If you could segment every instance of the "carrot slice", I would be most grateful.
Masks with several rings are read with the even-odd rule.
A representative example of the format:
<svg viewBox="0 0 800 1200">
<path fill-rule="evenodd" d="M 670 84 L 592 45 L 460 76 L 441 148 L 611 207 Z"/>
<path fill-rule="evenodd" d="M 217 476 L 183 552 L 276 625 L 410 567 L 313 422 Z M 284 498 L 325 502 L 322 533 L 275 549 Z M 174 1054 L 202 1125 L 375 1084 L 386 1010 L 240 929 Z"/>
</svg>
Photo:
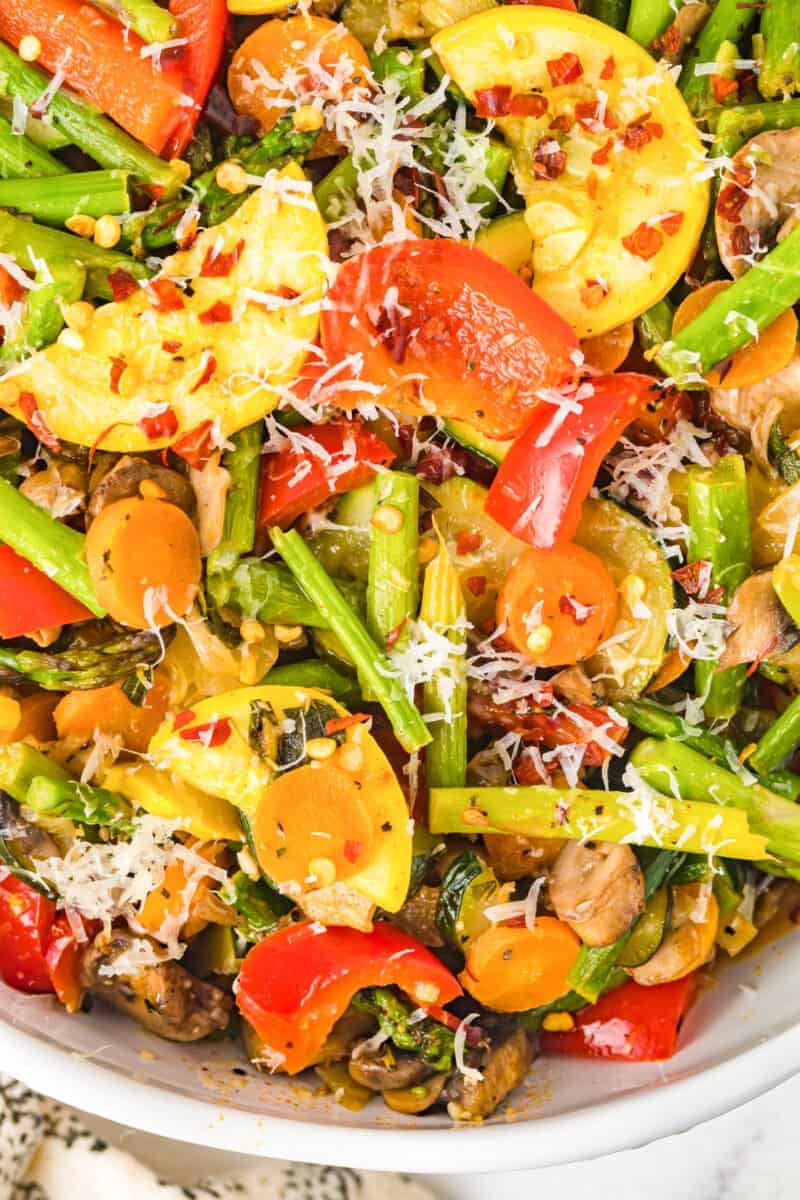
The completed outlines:
<svg viewBox="0 0 800 1200">
<path fill-rule="evenodd" d="M 489 929 L 472 942 L 467 953 L 465 970 L 459 976 L 460 983 L 480 1003 L 501 1012 L 517 1012 L 547 1004 L 569 991 L 568 975 L 581 946 L 580 940 L 567 924 L 553 917 L 538 916 L 532 931 L 523 925 L 499 925 Z"/>
<path fill-rule="evenodd" d="M 297 15 L 284 20 L 274 19 L 264 22 L 239 47 L 232 60 L 228 75 L 228 87 L 232 102 L 237 111 L 255 119 L 263 132 L 268 131 L 287 110 L 303 102 L 296 98 L 306 92 L 309 102 L 317 95 L 324 95 L 331 86 L 331 80 L 343 60 L 350 60 L 345 63 L 344 81 L 336 86 L 345 97 L 370 79 L 368 56 L 360 43 L 342 24 L 322 17 Z M 282 83 L 290 71 L 294 82 Z"/>
<path fill-rule="evenodd" d="M 498 627 L 504 630 L 504 635 L 520 652 L 529 656 L 539 665 L 548 667 L 571 665 L 592 655 L 602 640 L 610 634 L 616 620 L 619 602 L 616 586 L 602 561 L 591 552 L 573 544 L 545 550 L 531 548 L 522 555 L 508 574 L 498 597 L 496 614 Z"/>
<path fill-rule="evenodd" d="M 798 333 L 798 321 L 793 309 L 789 308 L 761 332 L 760 338 L 734 354 L 726 371 L 722 372 L 715 367 L 706 374 L 707 383 L 713 387 L 736 388 L 749 386 L 765 379 L 786 367 L 794 355 Z M 677 334 L 708 306 L 714 298 L 731 286 L 733 281 L 722 280 L 712 282 L 689 294 L 674 313 L 672 333 Z"/>
<path fill-rule="evenodd" d="M 198 534 L 189 517 L 178 506 L 158 500 L 133 497 L 113 503 L 103 510 L 89 528 L 85 548 L 88 566 L 99 602 L 115 620 L 135 628 L 149 628 L 152 624 L 164 625 L 187 612 L 196 596 L 201 574 L 201 561 Z"/>
<path fill-rule="evenodd" d="M 163 721 L 166 714 L 168 695 L 168 676 L 157 676 L 142 705 L 137 707 L 127 698 L 119 682 L 96 689 L 75 691 L 58 700 L 53 716 L 59 738 L 74 736 L 87 739 L 92 737 L 95 731 L 122 737 L 125 747 L 138 752 L 146 752 L 149 742 Z"/>
<path fill-rule="evenodd" d="M 174 126 L 183 119 L 184 110 L 181 104 L 184 72 L 179 59 L 170 64 L 165 59 L 160 70 L 153 56 L 140 56 L 145 44 L 132 32 L 123 30 L 122 25 L 81 0 L 37 0 L 32 4 L 17 0 L 3 0 L 0 4 L 0 38 L 17 47 L 24 36 L 35 35 L 42 47 L 37 63 L 52 73 L 62 70 L 68 85 L 110 117 L 155 153 L 161 152 Z"/>
</svg>

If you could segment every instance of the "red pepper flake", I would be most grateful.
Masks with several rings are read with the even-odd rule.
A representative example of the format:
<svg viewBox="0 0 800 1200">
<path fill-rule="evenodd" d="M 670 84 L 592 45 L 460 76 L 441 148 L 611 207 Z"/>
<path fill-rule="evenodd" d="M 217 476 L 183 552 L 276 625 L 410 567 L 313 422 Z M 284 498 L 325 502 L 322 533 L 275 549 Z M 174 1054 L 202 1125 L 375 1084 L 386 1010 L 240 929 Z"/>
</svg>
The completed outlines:
<svg viewBox="0 0 800 1200">
<path fill-rule="evenodd" d="M 194 711 L 190 709 L 179 711 L 179 713 L 175 716 L 173 723 L 174 730 L 178 731 L 184 726 L 194 721 L 196 715 Z"/>
<path fill-rule="evenodd" d="M 645 127 L 654 139 L 659 139 L 663 138 L 664 130 L 662 123 L 651 121 L 646 122 Z"/>
<path fill-rule="evenodd" d="M 553 86 L 559 86 L 576 81 L 583 73 L 583 68 L 579 57 L 571 52 L 567 52 L 557 59 L 547 61 L 546 66 Z"/>
<path fill-rule="evenodd" d="M 456 551 L 457 555 L 466 555 L 479 548 L 482 542 L 482 535 L 474 532 L 462 531 L 458 536 L 456 543 Z"/>
<path fill-rule="evenodd" d="M 731 247 L 735 255 L 745 256 L 749 256 L 753 249 L 753 245 L 750 231 L 742 223 L 734 227 L 730 236 Z"/>
<path fill-rule="evenodd" d="M 209 460 L 214 449 L 213 428 L 213 420 L 207 419 L 185 433 L 173 443 L 171 449 L 192 467 L 199 470 L 203 468 Z"/>
<path fill-rule="evenodd" d="M 703 599 L 705 603 L 712 604 L 721 604 L 725 595 L 725 591 L 724 587 L 720 585 L 709 588 Z"/>
<path fill-rule="evenodd" d="M 623 143 L 626 149 L 638 152 L 651 142 L 654 136 L 647 123 L 643 122 L 639 122 L 630 125 L 625 128 L 622 134 Z"/>
<path fill-rule="evenodd" d="M 111 359 L 110 378 L 110 385 L 111 391 L 118 395 L 119 392 L 119 381 L 123 372 L 127 365 L 124 358 L 115 356 Z"/>
<path fill-rule="evenodd" d="M 716 74 L 711 77 L 711 82 L 714 99 L 720 105 L 727 99 L 734 94 L 738 94 L 739 85 L 736 78 L 729 78 Z"/>
<path fill-rule="evenodd" d="M 622 238 L 622 244 L 631 254 L 646 261 L 650 260 L 659 252 L 663 245 L 663 235 L 659 230 L 642 222 L 631 234 Z"/>
<path fill-rule="evenodd" d="M 168 406 L 163 411 L 152 416 L 142 418 L 138 423 L 138 427 L 149 440 L 157 440 L 173 437 L 178 428 L 178 419 L 173 409 Z"/>
<path fill-rule="evenodd" d="M 508 115 L 515 117 L 527 117 L 538 118 L 544 115 L 549 106 L 547 98 L 539 93 L 528 95 L 516 95 L 510 101 L 508 108 Z"/>
<path fill-rule="evenodd" d="M 560 595 L 558 604 L 560 613 L 564 615 L 570 616 L 576 625 L 581 626 L 587 622 L 592 610 L 592 606 L 582 604 L 569 594 Z"/>
<path fill-rule="evenodd" d="M 349 863 L 353 864 L 362 856 L 364 849 L 363 842 L 352 839 L 348 839 L 344 841 L 343 851 L 344 857 Z"/>
<path fill-rule="evenodd" d="M 139 290 L 139 286 L 137 282 L 128 272 L 121 268 L 118 268 L 108 273 L 108 279 L 112 294 L 113 301 L 119 302 L 127 298 Z"/>
<path fill-rule="evenodd" d="M 659 227 L 664 234 L 671 237 L 676 235 L 682 226 L 685 214 L 681 211 L 675 211 L 667 214 L 662 217 L 658 223 Z"/>
<path fill-rule="evenodd" d="M 182 348 L 182 342 L 175 340 L 165 340 L 162 344 L 162 348 L 166 353 L 175 354 Z"/>
<path fill-rule="evenodd" d="M 552 180 L 559 178 L 565 170 L 567 159 L 567 155 L 552 138 L 541 138 L 535 150 L 532 161 L 534 173 L 537 177 Z"/>
<path fill-rule="evenodd" d="M 562 114 L 554 118 L 548 127 L 551 130 L 558 132 L 567 132 L 572 128 L 573 122 L 571 118 L 566 114 Z"/>
<path fill-rule="evenodd" d="M 370 714 L 358 713 L 349 715 L 342 717 L 334 718 L 326 722 L 325 729 L 326 736 L 330 736 L 359 724 L 367 722 L 371 720 Z"/>
<path fill-rule="evenodd" d="M 609 137 L 603 146 L 594 151 L 591 157 L 592 163 L 596 165 L 606 165 L 609 160 L 610 154 L 614 144 L 614 139 Z"/>
<path fill-rule="evenodd" d="M 203 370 L 198 380 L 192 389 L 192 393 L 196 392 L 210 381 L 216 371 L 217 363 L 215 356 L 211 353 L 207 353 L 206 362 Z"/>
<path fill-rule="evenodd" d="M 702 592 L 706 597 L 712 569 L 712 563 L 707 560 L 694 560 L 671 572 L 672 577 L 679 585 L 687 596 L 695 596 Z"/>
<path fill-rule="evenodd" d="M 604 63 L 601 71 L 598 77 L 603 80 L 609 80 L 614 76 L 616 63 L 613 55 L 607 58 Z"/>
<path fill-rule="evenodd" d="M 207 252 L 199 274 L 203 277 L 225 277 L 229 275 L 238 262 L 246 242 L 242 238 L 231 252 L 215 253 L 213 245 Z"/>
<path fill-rule="evenodd" d="M 482 595 L 486 592 L 487 581 L 485 576 L 471 576 L 466 579 L 466 585 L 472 595 L 477 597 Z"/>
<path fill-rule="evenodd" d="M 580 292 L 581 301 L 585 307 L 592 309 L 598 307 L 610 292 L 607 284 L 594 278 L 586 281 Z"/>
<path fill-rule="evenodd" d="M 199 319 L 202 324 L 207 324 L 227 323 L 232 320 L 232 310 L 230 305 L 226 301 L 218 300 L 209 309 L 199 315 Z"/>
<path fill-rule="evenodd" d="M 158 311 L 165 312 L 179 311 L 185 307 L 184 295 L 173 281 L 165 277 L 161 277 L 148 283 L 147 288 L 150 294 L 153 305 Z"/>
<path fill-rule="evenodd" d="M 744 207 L 748 199 L 748 194 L 739 183 L 729 182 L 724 185 L 720 191 L 717 201 L 717 212 L 721 218 L 733 223 L 738 222 Z"/>
<path fill-rule="evenodd" d="M 231 734 L 231 723 L 228 717 L 218 719 L 190 728 L 182 729 L 179 735 L 180 739 L 190 742 L 200 742 L 207 748 L 215 748 L 226 743 Z"/>
<path fill-rule="evenodd" d="M 59 453 L 61 449 L 61 443 L 50 430 L 38 406 L 36 398 L 31 391 L 22 391 L 19 395 L 18 403 L 25 420 L 37 439 L 53 453 Z"/>
<path fill-rule="evenodd" d="M 603 111 L 603 106 L 597 101 L 586 101 L 575 104 L 575 119 L 583 128 L 591 132 L 600 132 L 604 129 L 611 129 L 616 128 L 617 122 L 613 115 L 607 107 Z"/>
<path fill-rule="evenodd" d="M 391 650 L 400 638 L 401 634 L 407 623 L 408 617 L 404 617 L 386 636 L 385 641 L 385 647 L 387 651 Z"/>
<path fill-rule="evenodd" d="M 511 98 L 511 87 L 507 85 L 496 85 L 490 88 L 477 90 L 475 96 L 475 108 L 477 116 L 486 119 L 494 117 L 508 115 Z"/>
</svg>

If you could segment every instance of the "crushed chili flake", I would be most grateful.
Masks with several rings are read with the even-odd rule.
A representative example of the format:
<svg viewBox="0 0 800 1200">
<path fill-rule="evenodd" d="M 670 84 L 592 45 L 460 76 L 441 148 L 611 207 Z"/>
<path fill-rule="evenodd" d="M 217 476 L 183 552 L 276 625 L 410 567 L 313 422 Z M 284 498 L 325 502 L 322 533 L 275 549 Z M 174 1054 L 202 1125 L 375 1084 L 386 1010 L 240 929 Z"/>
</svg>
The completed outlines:
<svg viewBox="0 0 800 1200">
<path fill-rule="evenodd" d="M 119 383 L 121 376 L 127 365 L 124 358 L 116 356 L 111 359 L 110 376 L 110 388 L 113 393 L 119 394 Z"/>
<path fill-rule="evenodd" d="M 577 55 L 571 52 L 567 52 L 557 59 L 547 61 L 546 66 L 553 86 L 559 86 L 576 81 L 583 73 L 583 68 L 580 60 Z"/>
<path fill-rule="evenodd" d="M 643 122 L 629 125 L 622 131 L 622 140 L 626 149 L 633 151 L 639 151 L 649 144 L 653 140 L 653 135 L 647 123 Z"/>
<path fill-rule="evenodd" d="M 682 226 L 685 214 L 681 211 L 676 211 L 664 215 L 658 222 L 658 226 L 664 234 L 671 237 L 676 235 Z"/>
<path fill-rule="evenodd" d="M 646 261 L 654 257 L 662 248 L 664 239 L 662 233 L 654 227 L 648 225 L 642 221 L 632 233 L 622 238 L 622 244 L 631 254 Z"/>
<path fill-rule="evenodd" d="M 199 315 L 199 320 L 203 324 L 229 323 L 232 319 L 232 310 L 230 305 L 226 301 L 218 300 L 210 308 Z"/>
<path fill-rule="evenodd" d="M 729 182 L 724 185 L 720 191 L 717 201 L 717 213 L 725 220 L 732 222 L 738 222 L 749 195 L 738 182 Z"/>
<path fill-rule="evenodd" d="M 479 548 L 482 542 L 482 535 L 475 532 L 463 531 L 457 536 L 456 547 L 456 551 L 457 555 L 465 555 Z"/>
<path fill-rule="evenodd" d="M 613 55 L 606 58 L 598 78 L 604 80 L 608 80 L 612 78 L 615 72 L 615 59 Z"/>
<path fill-rule="evenodd" d="M 709 560 L 694 560 L 670 572 L 672 577 L 679 585 L 687 596 L 694 596 L 701 592 L 706 593 L 710 580 L 712 565 Z"/>
<path fill-rule="evenodd" d="M 357 713 L 341 717 L 331 719 L 326 722 L 325 729 L 326 736 L 331 736 L 336 733 L 341 732 L 356 725 L 367 722 L 371 720 L 369 714 L 361 713 Z"/>
<path fill-rule="evenodd" d="M 182 348 L 182 342 L 175 340 L 165 340 L 162 344 L 162 348 L 166 353 L 175 354 Z"/>
<path fill-rule="evenodd" d="M 609 160 L 610 154 L 614 144 L 614 138 L 609 138 L 601 147 L 594 151 L 591 157 L 592 163 L 596 165 L 606 165 Z"/>
<path fill-rule="evenodd" d="M 207 252 L 199 274 L 203 277 L 225 277 L 229 275 L 238 262 L 246 242 L 242 238 L 230 252 L 221 252 L 215 254 L 213 245 Z"/>
<path fill-rule="evenodd" d="M 534 172 L 537 177 L 552 180 L 559 178 L 563 173 L 566 167 L 567 155 L 552 138 L 541 138 L 535 149 L 532 162 Z"/>
<path fill-rule="evenodd" d="M 572 127 L 573 123 L 570 117 L 566 114 L 561 114 L 552 120 L 547 128 L 557 132 L 568 132 Z"/>
<path fill-rule="evenodd" d="M 179 311 L 185 307 L 184 295 L 173 281 L 164 276 L 148 282 L 147 289 L 150 294 L 153 305 L 158 311 L 164 312 Z"/>
<path fill-rule="evenodd" d="M 166 407 L 163 412 L 143 418 L 138 422 L 138 427 L 148 439 L 155 440 L 172 437 L 178 430 L 178 419 L 172 407 Z"/>
<path fill-rule="evenodd" d="M 607 106 L 604 111 L 599 101 L 583 101 L 575 104 L 575 120 L 584 128 L 591 132 L 599 132 L 604 129 L 611 129 L 616 128 L 617 122 Z"/>
<path fill-rule="evenodd" d="M 108 280 L 111 290 L 113 301 L 120 302 L 136 292 L 139 288 L 137 281 L 128 272 L 121 268 L 118 268 L 108 273 Z"/>
<path fill-rule="evenodd" d="M 466 585 L 472 595 L 477 597 L 482 595 L 486 592 L 487 581 L 485 576 L 480 575 L 478 576 L 471 576 L 466 579 Z"/>
<path fill-rule="evenodd" d="M 344 841 L 343 850 L 344 857 L 349 863 L 353 864 L 362 856 L 364 849 L 363 842 L 352 839 L 348 839 Z"/>
<path fill-rule="evenodd" d="M 728 98 L 733 95 L 738 93 L 739 85 L 736 78 L 729 78 L 716 74 L 711 77 L 711 84 L 714 98 L 717 103 L 721 104 Z"/>
<path fill-rule="evenodd" d="M 558 605 L 560 613 L 570 616 L 576 625 L 580 626 L 586 623 L 593 610 L 591 605 L 585 605 L 580 602 L 570 594 L 564 594 L 559 597 Z"/>
<path fill-rule="evenodd" d="M 512 89 L 507 85 L 496 85 L 489 88 L 477 90 L 475 94 L 475 108 L 477 117 L 486 118 L 508 115 Z"/>
<path fill-rule="evenodd" d="M 751 232 L 742 223 L 734 227 L 730 237 L 731 247 L 735 255 L 748 256 L 752 253 L 753 247 Z"/>
<path fill-rule="evenodd" d="M 18 403 L 26 422 L 39 441 L 53 453 L 59 453 L 61 449 L 61 443 L 49 428 L 38 406 L 36 398 L 31 391 L 22 391 L 19 395 Z"/>
<path fill-rule="evenodd" d="M 539 93 L 527 95 L 516 95 L 510 101 L 508 108 L 508 115 L 515 117 L 529 117 L 538 118 L 544 115 L 549 106 L 547 98 Z"/>
<path fill-rule="evenodd" d="M 208 462 L 214 449 L 213 428 L 214 421 L 207 419 L 185 433 L 173 443 L 171 449 L 192 467 L 199 470 L 203 468 Z"/>
<path fill-rule="evenodd" d="M 598 280 L 593 279 L 586 281 L 580 292 L 581 301 L 586 308 L 595 308 L 599 306 L 609 293 L 608 285 Z"/>
<path fill-rule="evenodd" d="M 190 709 L 186 709 L 177 713 L 173 721 L 173 726 L 176 732 L 184 726 L 190 723 L 194 720 L 196 715 L 194 711 Z"/>
<path fill-rule="evenodd" d="M 180 729 L 179 736 L 182 740 L 190 742 L 200 742 L 207 748 L 215 748 L 226 743 L 231 734 L 231 723 L 229 717 L 221 718 L 189 728 Z"/>
<path fill-rule="evenodd" d="M 386 636 L 385 641 L 385 647 L 387 651 L 392 649 L 399 639 L 403 630 L 407 623 L 408 618 L 404 617 Z"/>
<path fill-rule="evenodd" d="M 192 389 L 192 393 L 196 392 L 210 381 L 216 371 L 217 363 L 215 356 L 211 353 L 207 353 L 206 362 L 203 371 Z"/>
</svg>

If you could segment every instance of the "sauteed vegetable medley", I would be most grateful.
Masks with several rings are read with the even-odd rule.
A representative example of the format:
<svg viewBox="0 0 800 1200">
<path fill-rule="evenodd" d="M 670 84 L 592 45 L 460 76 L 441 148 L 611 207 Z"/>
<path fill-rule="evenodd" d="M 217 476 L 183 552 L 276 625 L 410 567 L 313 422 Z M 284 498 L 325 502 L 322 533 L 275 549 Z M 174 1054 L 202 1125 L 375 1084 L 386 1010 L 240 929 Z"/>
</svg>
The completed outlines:
<svg viewBox="0 0 800 1200">
<path fill-rule="evenodd" d="M 344 1105 L 358 1109 L 376 1095 L 404 1115 L 444 1109 L 458 1122 L 488 1118 L 544 1054 L 643 1060 L 670 1058 L 704 975 L 798 907 L 800 865 L 800 407 L 800 227 L 800 11 L 795 1 L 597 0 L 502 4 L 489 0 L 170 0 L 3 0 L 0 17 L 0 976 L 11 989 L 54 997 L 81 1020 L 108 1003 L 163 1039 L 236 1039 L 255 1068 L 294 1075 L 311 1068 Z"/>
</svg>

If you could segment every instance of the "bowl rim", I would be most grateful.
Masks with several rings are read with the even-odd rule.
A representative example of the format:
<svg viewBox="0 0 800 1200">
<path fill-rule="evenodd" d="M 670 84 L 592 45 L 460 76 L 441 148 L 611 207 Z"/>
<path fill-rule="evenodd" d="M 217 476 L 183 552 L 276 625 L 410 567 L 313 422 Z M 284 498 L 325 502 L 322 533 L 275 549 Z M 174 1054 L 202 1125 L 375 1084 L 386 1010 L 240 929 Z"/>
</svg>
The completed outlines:
<svg viewBox="0 0 800 1200">
<path fill-rule="evenodd" d="M 645 1145 L 659 1138 L 678 1133 L 734 1109 L 779 1085 L 800 1070 L 800 1022 L 712 1066 L 672 1080 L 604 1100 L 573 1112 L 493 1125 L 469 1125 L 415 1130 L 352 1126 L 254 1113 L 212 1100 L 196 1099 L 126 1075 L 103 1063 L 42 1040 L 0 1019 L 0 1063 L 3 1069 L 34 1090 L 85 1112 L 144 1132 L 230 1152 L 376 1171 L 397 1170 L 422 1174 L 477 1174 L 502 1169 L 506 1171 L 545 1167 L 581 1161 Z"/>
</svg>

